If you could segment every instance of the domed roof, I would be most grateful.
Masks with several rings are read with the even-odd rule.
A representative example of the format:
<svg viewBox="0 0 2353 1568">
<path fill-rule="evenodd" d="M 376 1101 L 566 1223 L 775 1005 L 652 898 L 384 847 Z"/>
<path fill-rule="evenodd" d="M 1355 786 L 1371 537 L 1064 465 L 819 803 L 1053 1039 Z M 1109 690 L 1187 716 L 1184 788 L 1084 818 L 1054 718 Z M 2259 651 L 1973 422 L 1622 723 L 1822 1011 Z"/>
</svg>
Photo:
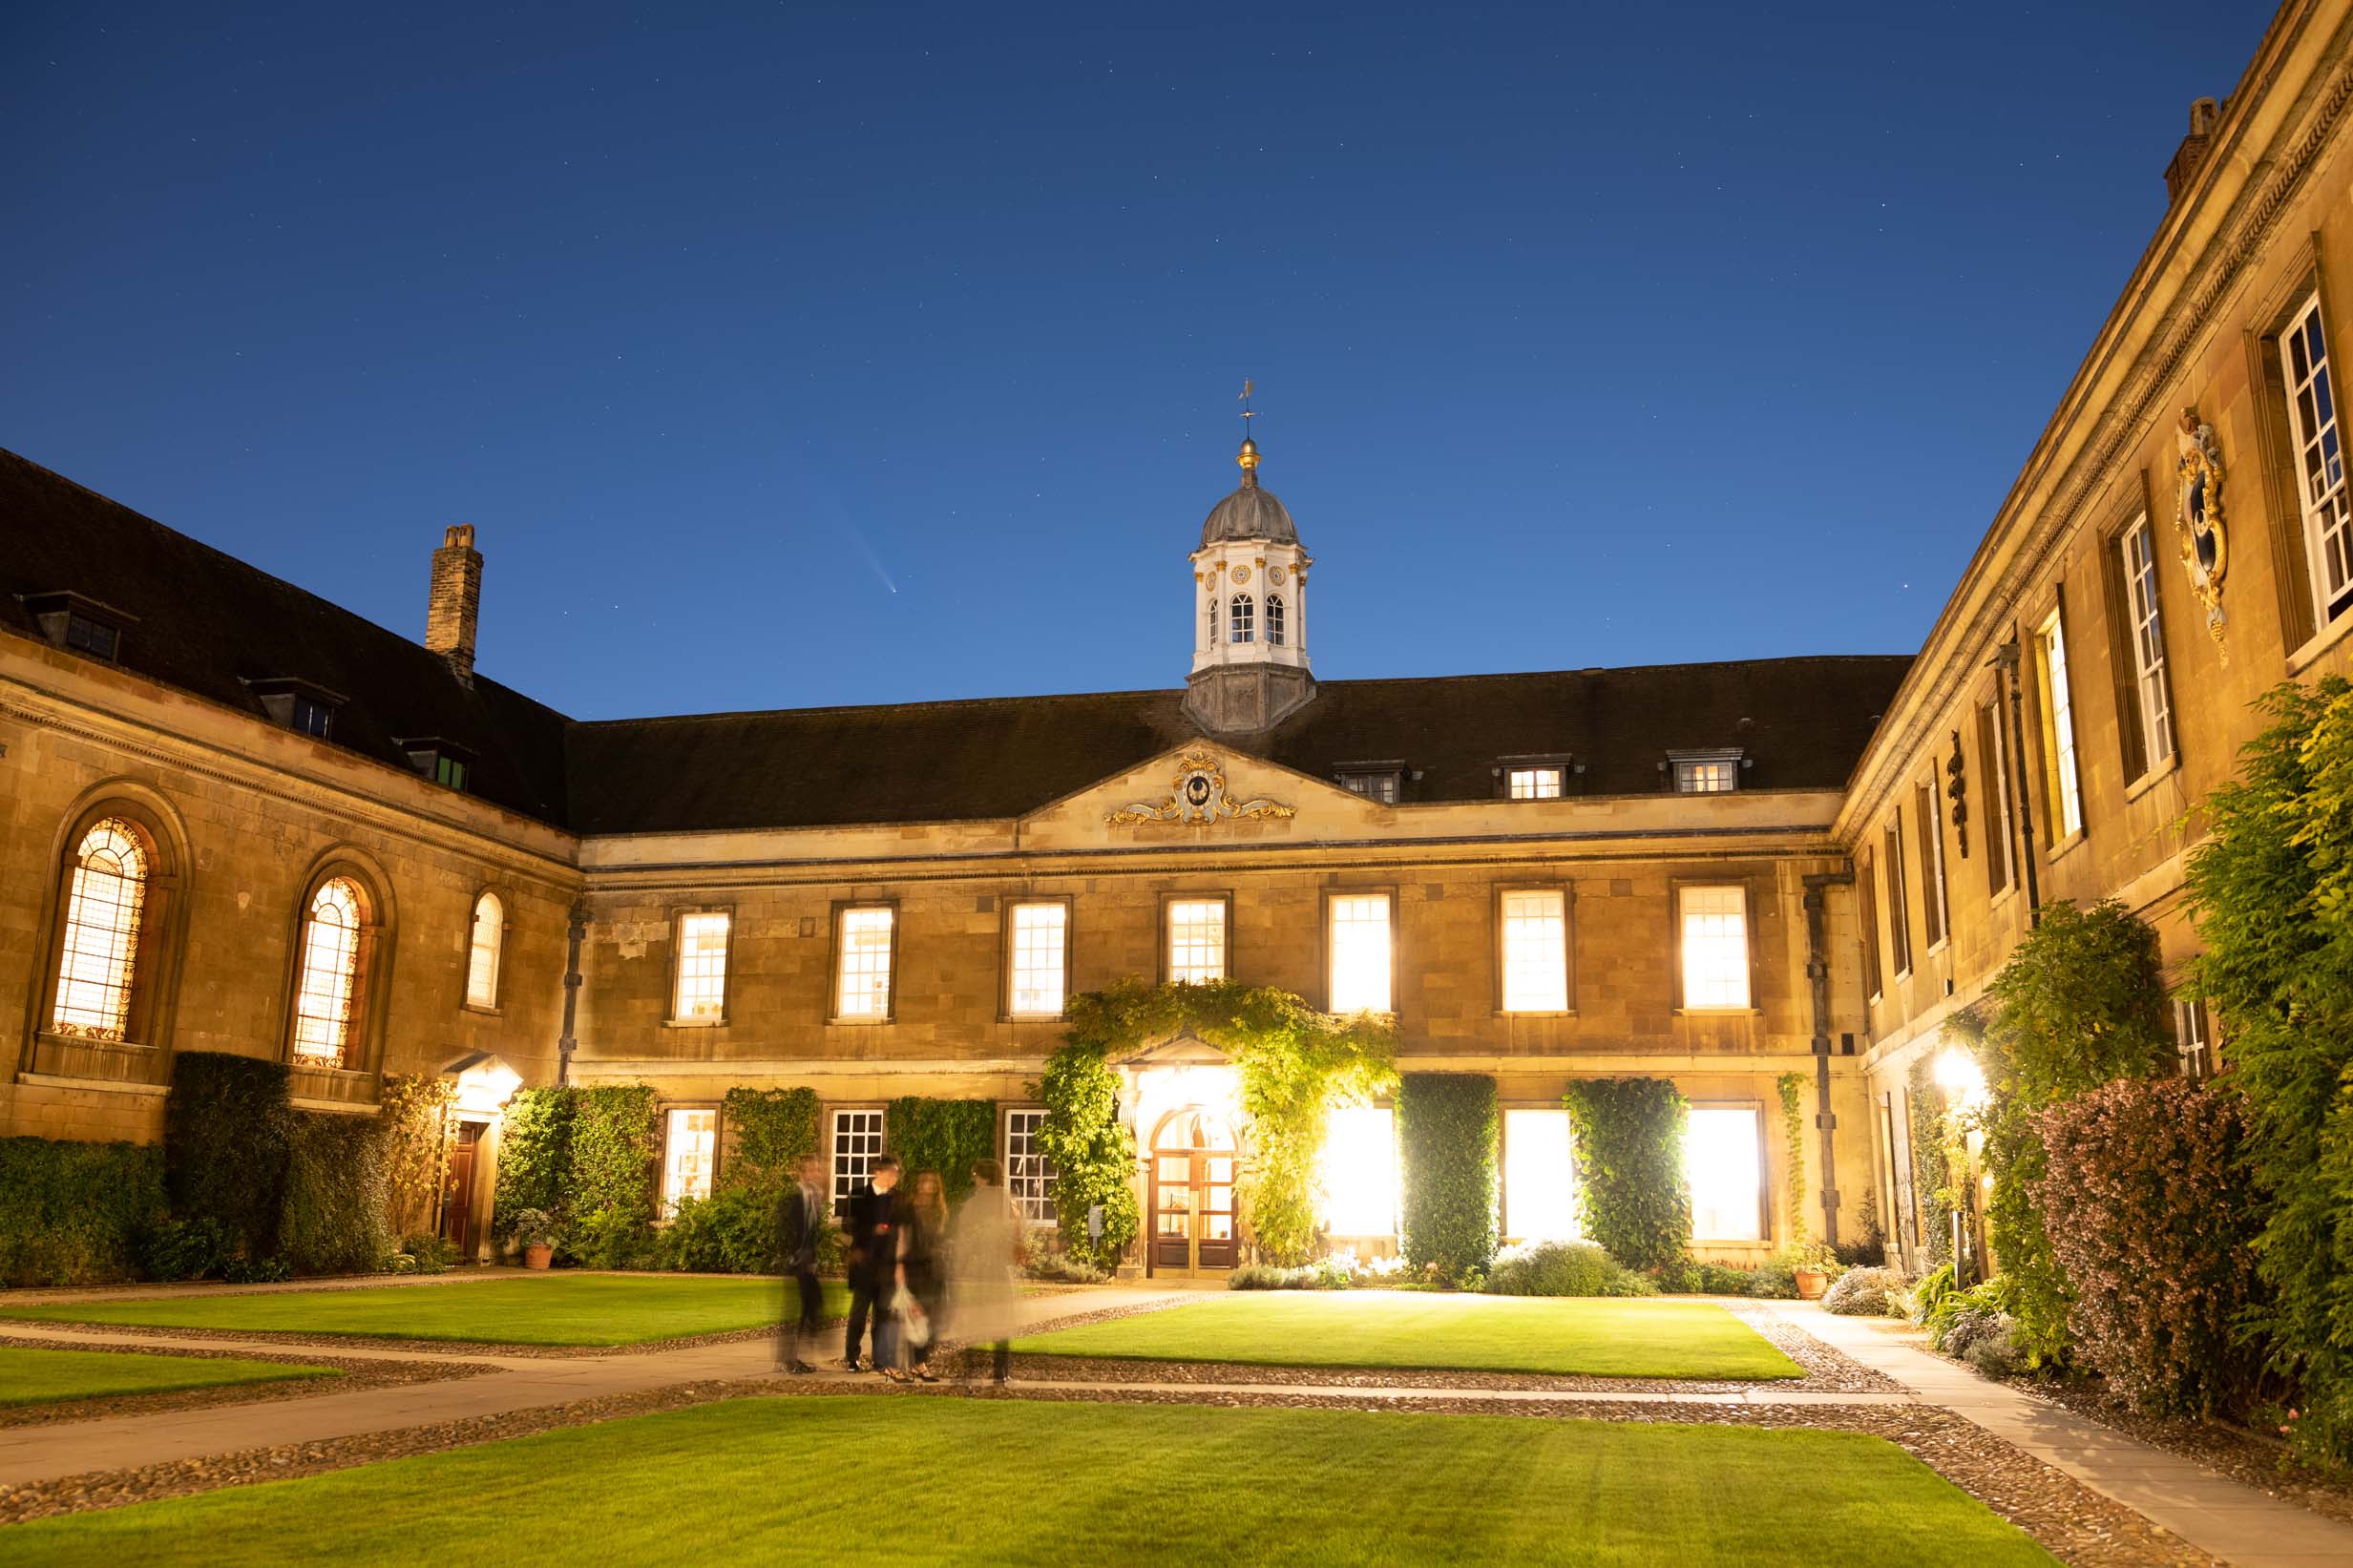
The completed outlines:
<svg viewBox="0 0 2353 1568">
<path fill-rule="evenodd" d="M 1256 540 L 1287 545 L 1299 543 L 1293 522 L 1286 508 L 1271 492 L 1257 486 L 1252 480 L 1248 482 L 1215 505 L 1205 521 L 1201 537 L 1201 548 L 1230 541 Z"/>
</svg>

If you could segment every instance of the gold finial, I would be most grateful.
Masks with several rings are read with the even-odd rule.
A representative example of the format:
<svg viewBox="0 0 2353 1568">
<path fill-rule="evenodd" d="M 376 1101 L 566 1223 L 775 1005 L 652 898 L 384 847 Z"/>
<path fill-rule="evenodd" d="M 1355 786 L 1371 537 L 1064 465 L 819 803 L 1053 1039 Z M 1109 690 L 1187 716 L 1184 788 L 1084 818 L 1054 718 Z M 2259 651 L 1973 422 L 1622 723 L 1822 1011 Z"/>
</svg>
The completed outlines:
<svg viewBox="0 0 2353 1568">
<path fill-rule="evenodd" d="M 1247 378 L 1239 399 L 1243 405 L 1244 436 L 1237 461 L 1244 473 L 1244 487 L 1255 487 L 1255 470 L 1259 463 L 1259 451 L 1253 440 L 1250 438 L 1248 422 L 1256 416 L 1250 407 L 1254 383 Z"/>
</svg>

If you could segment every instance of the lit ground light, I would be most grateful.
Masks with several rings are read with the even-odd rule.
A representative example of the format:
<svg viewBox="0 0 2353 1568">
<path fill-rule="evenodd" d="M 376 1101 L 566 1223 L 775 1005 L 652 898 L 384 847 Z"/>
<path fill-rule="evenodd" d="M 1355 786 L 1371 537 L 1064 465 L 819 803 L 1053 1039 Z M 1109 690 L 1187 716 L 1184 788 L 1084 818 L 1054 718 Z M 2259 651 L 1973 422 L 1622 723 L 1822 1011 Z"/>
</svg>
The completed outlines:
<svg viewBox="0 0 2353 1568">
<path fill-rule="evenodd" d="M 335 1369 L 242 1359 L 208 1358 L 0 1346 L 0 1407 L 16 1407 L 77 1399 L 159 1392 L 297 1378 L 334 1377 Z"/>
<path fill-rule="evenodd" d="M 1691 1301 L 1497 1298 L 1402 1292 L 1235 1292 L 1164 1310 L 1090 1324 L 1016 1341 L 1017 1351 L 1078 1357 L 1300 1367 L 1464 1370 L 1714 1380 L 1794 1379 L 1803 1370 L 1748 1326 L 1716 1306 Z"/>
<path fill-rule="evenodd" d="M 227 1329 L 544 1346 L 616 1346 L 731 1331 L 776 1324 L 783 1305 L 783 1286 L 773 1278 L 700 1278 L 556 1274 L 540 1279 L 510 1279 L 404 1286 L 74 1303 L 0 1309 L 0 1318 L 203 1329 Z M 839 1315 L 847 1299 L 841 1285 L 828 1284 L 827 1311 Z"/>
<path fill-rule="evenodd" d="M 1890 1443 L 1852 1433 L 1370 1412 L 838 1397 L 744 1400 L 562 1431 L 346 1472 L 20 1525 L 0 1532 L 0 1553 L 14 1564 L 148 1561 L 410 1563 L 424 1552 L 444 1562 L 668 1563 L 689 1547 L 731 1561 L 1011 1564 L 1094 1562 L 1145 1564 L 1564 1561 L 1637 1565 L 2048 1565 L 2051 1559 L 2021 1533 Z"/>
</svg>

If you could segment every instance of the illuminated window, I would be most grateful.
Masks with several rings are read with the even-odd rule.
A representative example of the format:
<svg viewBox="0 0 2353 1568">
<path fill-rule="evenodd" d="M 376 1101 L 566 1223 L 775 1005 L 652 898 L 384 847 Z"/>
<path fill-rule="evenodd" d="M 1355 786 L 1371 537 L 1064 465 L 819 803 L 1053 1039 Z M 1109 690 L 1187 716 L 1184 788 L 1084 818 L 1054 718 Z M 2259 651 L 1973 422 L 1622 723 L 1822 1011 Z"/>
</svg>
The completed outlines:
<svg viewBox="0 0 2353 1568">
<path fill-rule="evenodd" d="M 1330 1011 L 1342 1014 L 1362 1011 L 1388 1012 L 1392 1010 L 1392 971 L 1391 899 L 1386 893 L 1334 895 L 1328 901 L 1330 972 Z"/>
<path fill-rule="evenodd" d="M 1170 981 L 1203 983 L 1223 979 L 1227 973 L 1226 930 L 1227 907 L 1223 900 L 1174 900 L 1166 906 L 1167 973 Z"/>
<path fill-rule="evenodd" d="M 1393 805 L 1397 802 L 1399 789 L 1399 774 L 1397 769 L 1354 771 L 1340 774 L 1337 781 L 1348 790 L 1382 804 Z"/>
<path fill-rule="evenodd" d="M 126 1038 L 151 863 L 137 829 L 123 820 L 110 818 L 96 823 L 86 833 L 75 850 L 51 1027 L 55 1034 L 118 1041 Z"/>
<path fill-rule="evenodd" d="M 1046 1115 L 1043 1109 L 1019 1108 L 1006 1111 L 1005 1129 L 1006 1172 L 1009 1196 L 1017 1215 L 1030 1224 L 1054 1225 L 1058 1219 L 1053 1190 L 1056 1172 L 1051 1162 L 1040 1149 L 1039 1135 Z"/>
<path fill-rule="evenodd" d="M 1272 646 L 1283 646 L 1286 638 L 1286 606 L 1282 596 L 1271 594 L 1267 599 L 1265 612 L 1266 631 L 1266 641 Z"/>
<path fill-rule="evenodd" d="M 895 912 L 887 905 L 843 909 L 839 922 L 840 939 L 837 962 L 836 1016 L 843 1018 L 886 1018 L 890 1015 L 892 999 L 892 965 Z"/>
<path fill-rule="evenodd" d="M 1502 897 L 1503 991 L 1502 1003 L 1504 1012 L 1565 1012 L 1567 1007 L 1565 893 L 1558 889 L 1504 892 Z"/>
<path fill-rule="evenodd" d="M 1506 1109 L 1503 1119 L 1505 1166 L 1503 1187 L 1504 1235 L 1515 1240 L 1578 1240 L 1582 1235 L 1568 1112 L 1556 1109 Z"/>
<path fill-rule="evenodd" d="M 356 998 L 364 900 L 357 884 L 340 876 L 322 884 L 312 899 L 304 928 L 294 1024 L 293 1054 L 299 1063 L 335 1067 L 345 1066 L 352 1034 L 351 1021 Z"/>
<path fill-rule="evenodd" d="M 1562 798 L 1564 770 L 1558 767 L 1511 768 L 1506 774 L 1507 797 L 1514 800 L 1545 800 Z"/>
<path fill-rule="evenodd" d="M 502 904 L 494 894 L 485 891 L 476 902 L 472 929 L 467 983 L 467 1005 L 489 1010 L 496 1005 L 504 924 Z"/>
<path fill-rule="evenodd" d="M 1326 1223 L 1334 1237 L 1376 1237 L 1395 1234 L 1398 1182 L 1398 1165 L 1393 1112 L 1386 1108 L 1365 1106 L 1337 1108 L 1329 1114 L 1322 1163 Z"/>
<path fill-rule="evenodd" d="M 2121 540 L 2135 677 L 2142 720 L 2144 766 L 2153 772 L 2174 757 L 2174 739 L 2158 590 L 2157 567 L 2149 522 L 2145 515 L 2129 530 Z"/>
<path fill-rule="evenodd" d="M 2353 505 L 2349 505 L 2333 395 L 2333 384 L 2317 292 L 2300 308 L 2279 338 L 2298 484 L 2309 565 L 2323 625 L 2353 607 Z"/>
<path fill-rule="evenodd" d="M 1229 640 L 1236 644 L 1246 644 L 1255 641 L 1253 598 L 1248 595 L 1236 595 L 1230 600 Z"/>
<path fill-rule="evenodd" d="M 1758 1117 L 1754 1107 L 1694 1106 L 1690 1109 L 1686 1139 L 1686 1166 L 1691 1194 L 1693 1238 L 1700 1241 L 1754 1241 L 1762 1239 L 1762 1166 Z"/>
<path fill-rule="evenodd" d="M 2072 716 L 2067 645 L 2062 616 L 2056 610 L 2042 627 L 2037 638 L 2043 678 L 2042 702 L 2048 769 L 2047 783 L 2054 801 L 2057 838 L 2065 839 L 2082 830 L 2083 821 Z"/>
<path fill-rule="evenodd" d="M 725 1018 L 731 914 L 725 910 L 684 913 L 679 917 L 673 1020 L 719 1022 Z"/>
<path fill-rule="evenodd" d="M 1673 763 L 1675 790 L 1684 793 L 1705 793 L 1729 792 L 1737 788 L 1737 760 L 1684 760 Z"/>
<path fill-rule="evenodd" d="M 1750 1005 L 1750 969 L 1745 912 L 1745 888 L 1738 886 L 1686 887 L 1679 889 L 1684 1007 L 1688 1009 L 1747 1009 Z"/>
<path fill-rule="evenodd" d="M 1068 905 L 1056 902 L 1017 904 L 1011 909 L 1012 930 L 1010 1012 L 1017 1017 L 1058 1017 L 1062 1014 L 1066 983 Z"/>
<path fill-rule="evenodd" d="M 674 1216 L 682 1199 L 707 1200 L 711 1194 L 718 1141 L 718 1112 L 714 1109 L 673 1109 L 667 1112 L 662 1192 L 663 1217 Z"/>
<path fill-rule="evenodd" d="M 2202 1081 L 2211 1077 L 2215 1070 L 2210 1016 L 2203 999 L 2181 999 L 2174 1002 L 2177 1053 L 2182 1076 L 2194 1081 Z"/>
<path fill-rule="evenodd" d="M 868 1181 L 873 1162 L 884 1151 L 885 1112 L 879 1109 L 835 1110 L 832 1115 L 831 1165 L 833 1199 L 837 1206 Z"/>
</svg>

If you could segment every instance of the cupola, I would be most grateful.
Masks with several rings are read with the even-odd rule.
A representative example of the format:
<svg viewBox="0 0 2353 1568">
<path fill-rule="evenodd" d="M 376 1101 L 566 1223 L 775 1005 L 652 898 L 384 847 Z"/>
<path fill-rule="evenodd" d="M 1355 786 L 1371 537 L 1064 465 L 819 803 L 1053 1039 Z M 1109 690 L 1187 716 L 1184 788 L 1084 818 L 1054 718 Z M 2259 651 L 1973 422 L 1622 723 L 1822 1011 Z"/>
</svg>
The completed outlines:
<svg viewBox="0 0 2353 1568">
<path fill-rule="evenodd" d="M 1241 486 L 1212 507 L 1202 528 L 1199 548 L 1190 555 L 1195 648 L 1186 701 L 1187 713 L 1206 734 L 1237 735 L 1270 729 L 1313 699 L 1315 690 L 1307 647 L 1306 584 L 1312 559 L 1301 547 L 1293 519 L 1280 501 L 1258 484 L 1259 448 L 1246 433 L 1237 460 L 1243 473 Z"/>
</svg>

